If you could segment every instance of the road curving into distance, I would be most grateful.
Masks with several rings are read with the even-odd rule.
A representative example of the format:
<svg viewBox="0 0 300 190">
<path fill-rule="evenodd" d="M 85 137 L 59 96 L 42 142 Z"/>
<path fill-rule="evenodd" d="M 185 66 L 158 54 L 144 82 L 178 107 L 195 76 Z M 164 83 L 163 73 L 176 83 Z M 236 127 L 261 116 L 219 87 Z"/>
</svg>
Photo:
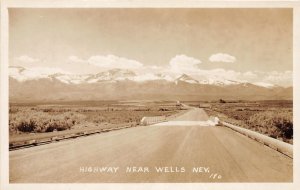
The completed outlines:
<svg viewBox="0 0 300 190">
<path fill-rule="evenodd" d="M 209 118 L 203 109 L 195 108 L 176 118 L 167 125 L 144 126 L 131 128 L 75 139 L 9 152 L 9 173 L 10 183 L 94 183 L 117 182 L 241 182 L 293 182 L 293 159 L 228 128 L 220 126 L 178 125 L 172 125 L 172 122 L 195 121 L 204 121 Z"/>
</svg>

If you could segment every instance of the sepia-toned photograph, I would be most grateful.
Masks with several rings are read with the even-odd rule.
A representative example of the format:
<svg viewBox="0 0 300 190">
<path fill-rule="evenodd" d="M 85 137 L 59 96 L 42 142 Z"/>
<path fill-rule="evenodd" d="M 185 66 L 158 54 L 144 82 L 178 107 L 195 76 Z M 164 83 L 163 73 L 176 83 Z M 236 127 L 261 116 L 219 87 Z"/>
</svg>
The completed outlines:
<svg viewBox="0 0 300 190">
<path fill-rule="evenodd" d="M 234 183 L 293 183 L 293 141 L 293 8 L 15 8 L 8 8 L 8 99 L 8 140 L 9 184 L 50 183 Z"/>
</svg>

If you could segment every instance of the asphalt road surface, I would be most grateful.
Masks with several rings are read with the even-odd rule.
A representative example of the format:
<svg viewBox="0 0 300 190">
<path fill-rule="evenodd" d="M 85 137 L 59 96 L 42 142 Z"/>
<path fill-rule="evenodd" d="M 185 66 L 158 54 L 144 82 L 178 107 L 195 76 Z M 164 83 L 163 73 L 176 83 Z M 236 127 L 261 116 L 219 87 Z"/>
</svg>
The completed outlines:
<svg viewBox="0 0 300 190">
<path fill-rule="evenodd" d="M 10 183 L 53 183 L 86 183 L 109 182 L 293 182 L 293 160 L 286 156 L 230 129 L 223 127 L 205 127 L 197 125 L 173 125 L 171 120 L 168 125 L 147 126 L 131 128 L 64 141 L 10 152 Z M 202 109 L 192 109 L 174 120 L 180 121 L 204 121 L 209 118 Z"/>
</svg>

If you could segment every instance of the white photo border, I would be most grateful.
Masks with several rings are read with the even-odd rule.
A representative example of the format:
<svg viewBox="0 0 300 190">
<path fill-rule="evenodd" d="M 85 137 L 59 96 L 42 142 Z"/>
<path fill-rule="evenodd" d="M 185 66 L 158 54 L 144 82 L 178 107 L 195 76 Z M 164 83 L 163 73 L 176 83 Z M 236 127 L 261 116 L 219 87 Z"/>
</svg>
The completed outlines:
<svg viewBox="0 0 300 190">
<path fill-rule="evenodd" d="M 0 166 L 1 171 L 0 176 L 0 189 L 6 190 L 21 189 L 19 190 L 37 189 L 50 190 L 54 189 L 58 190 L 67 189 L 78 189 L 82 190 L 87 189 L 109 189 L 113 190 L 122 189 L 128 189 L 132 190 L 139 189 L 187 189 L 222 189 L 226 190 L 241 189 L 247 190 L 258 189 L 270 189 L 274 190 L 291 189 L 297 189 L 300 185 L 300 159 L 299 155 L 300 147 L 299 142 L 300 110 L 300 18 L 300 1 L 296 0 L 288 1 L 219 1 L 175 0 L 155 0 L 151 1 L 141 0 L 59 0 L 1 0 L 1 54 L 0 75 L 1 79 L 0 88 L 0 108 L 1 112 L 0 119 L 1 124 L 0 129 L 0 151 Z M 8 95 L 9 90 L 8 81 L 8 48 L 9 40 L 8 21 L 9 23 L 8 12 L 8 8 L 292 8 L 293 10 L 293 99 L 294 129 L 294 140 L 293 177 L 294 179 L 292 183 L 97 183 L 99 184 L 76 183 L 72 184 L 68 183 L 53 183 L 49 184 L 45 183 L 32 184 L 28 183 L 13 184 L 9 184 L 9 163 L 8 134 L 8 123 L 9 119 L 8 112 L 9 102 Z"/>
</svg>

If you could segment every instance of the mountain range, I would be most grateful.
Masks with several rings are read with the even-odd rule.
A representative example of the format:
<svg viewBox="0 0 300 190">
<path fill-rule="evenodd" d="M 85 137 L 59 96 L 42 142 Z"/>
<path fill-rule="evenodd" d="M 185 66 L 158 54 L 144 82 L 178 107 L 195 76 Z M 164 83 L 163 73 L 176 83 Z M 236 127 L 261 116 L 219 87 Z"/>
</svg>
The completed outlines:
<svg viewBox="0 0 300 190">
<path fill-rule="evenodd" d="M 258 100 L 293 99 L 293 87 L 283 87 L 261 82 L 255 83 L 250 83 L 246 81 L 235 81 L 217 77 L 204 77 L 199 81 L 186 74 L 176 77 L 163 74 L 148 74 L 138 75 L 133 71 L 121 69 L 114 69 L 94 74 L 87 74 L 79 75 L 59 72 L 55 73 L 35 73 L 22 67 L 10 67 L 9 80 L 9 96 L 11 102 L 57 101 L 92 100 L 135 100 L 139 99 L 162 100 L 213 100 L 223 98 L 223 99 L 248 100 Z"/>
</svg>

